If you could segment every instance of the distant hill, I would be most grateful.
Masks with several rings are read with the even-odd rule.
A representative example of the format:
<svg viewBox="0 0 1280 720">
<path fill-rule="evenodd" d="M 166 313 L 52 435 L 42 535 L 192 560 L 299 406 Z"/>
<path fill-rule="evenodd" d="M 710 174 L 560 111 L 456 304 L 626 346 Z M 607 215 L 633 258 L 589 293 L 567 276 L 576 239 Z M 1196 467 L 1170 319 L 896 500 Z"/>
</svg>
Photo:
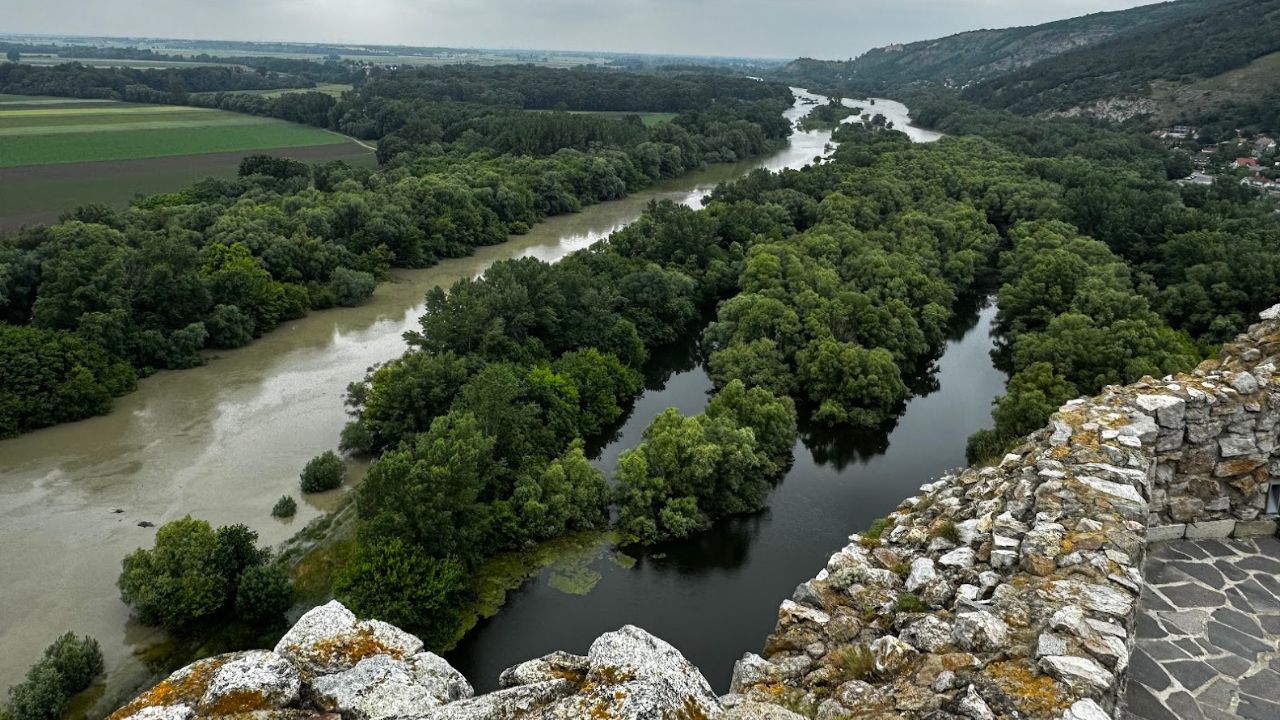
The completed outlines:
<svg viewBox="0 0 1280 720">
<path fill-rule="evenodd" d="M 1275 53 L 1280 52 L 1280 0 L 1228 0 L 1224 2 L 1179 3 L 1180 9 L 1195 7 L 1195 12 L 1146 24 L 1091 45 L 1067 51 L 966 88 L 961 97 L 990 107 L 1006 109 L 1022 114 L 1068 112 L 1109 116 L 1115 119 L 1141 114 L 1167 120 L 1216 118 L 1225 122 L 1274 122 L 1280 110 L 1275 103 L 1280 80 Z"/>
<path fill-rule="evenodd" d="M 910 87 L 937 86 L 960 87 L 1002 76 L 1077 49 L 1095 46 L 1110 39 L 1150 27 L 1179 23 L 1208 9 L 1227 4 L 1227 0 L 1180 0 L 1113 12 L 1100 13 L 1034 26 L 972 31 L 937 39 L 874 49 L 850 61 L 834 62 L 801 58 L 783 67 L 783 77 L 861 95 L 900 91 Z"/>
</svg>

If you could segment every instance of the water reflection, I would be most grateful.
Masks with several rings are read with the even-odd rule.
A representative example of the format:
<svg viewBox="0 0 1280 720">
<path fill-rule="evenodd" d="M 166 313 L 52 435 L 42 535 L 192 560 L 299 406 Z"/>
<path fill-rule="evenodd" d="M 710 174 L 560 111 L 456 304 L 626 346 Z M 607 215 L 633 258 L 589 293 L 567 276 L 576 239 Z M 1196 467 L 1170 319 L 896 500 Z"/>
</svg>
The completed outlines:
<svg viewBox="0 0 1280 720">
<path fill-rule="evenodd" d="M 757 652 L 775 622 L 778 603 L 825 564 L 827 556 L 847 541 L 847 535 L 894 508 L 900 500 L 939 474 L 963 464 L 965 437 L 989 422 L 990 401 L 1003 390 L 1004 376 L 990 364 L 992 307 L 972 308 L 956 327 L 940 358 L 928 367 L 933 389 L 910 400 L 896 422 L 877 431 L 855 432 L 805 427 L 794 451 L 794 465 L 770 495 L 765 511 L 725 520 L 691 540 L 661 544 L 645 550 L 627 548 L 638 557 L 634 566 L 626 569 L 602 557 L 590 565 L 599 577 L 588 595 L 566 595 L 551 585 L 546 571 L 510 595 L 502 612 L 478 625 L 448 657 L 480 690 L 493 689 L 501 669 L 558 649 L 584 653 L 593 639 L 624 624 L 636 624 L 672 643 L 701 668 L 718 691 L 726 691 L 733 662 L 745 652 Z M 667 406 L 695 414 L 706 405 L 711 384 L 697 359 L 696 342 L 689 337 L 662 360 L 682 370 L 655 369 L 649 380 L 660 379 L 640 400 L 611 445 L 604 448 L 594 463 L 607 471 L 616 466 L 617 455 L 636 444 L 644 427 Z"/>
</svg>

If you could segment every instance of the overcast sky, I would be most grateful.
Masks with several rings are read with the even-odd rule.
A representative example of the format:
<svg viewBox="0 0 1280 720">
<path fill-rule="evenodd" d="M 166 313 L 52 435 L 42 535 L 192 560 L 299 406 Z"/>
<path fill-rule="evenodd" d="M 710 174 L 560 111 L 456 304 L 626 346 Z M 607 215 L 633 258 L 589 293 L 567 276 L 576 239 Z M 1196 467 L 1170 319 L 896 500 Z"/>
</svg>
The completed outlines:
<svg viewBox="0 0 1280 720">
<path fill-rule="evenodd" d="M 740 56 L 846 58 L 883 44 L 931 38 L 971 29 L 1033 24 L 1089 13 L 1147 4 L 1147 0 L 0 0 L 0 32 L 392 44 L 430 46 L 568 49 Z"/>
</svg>

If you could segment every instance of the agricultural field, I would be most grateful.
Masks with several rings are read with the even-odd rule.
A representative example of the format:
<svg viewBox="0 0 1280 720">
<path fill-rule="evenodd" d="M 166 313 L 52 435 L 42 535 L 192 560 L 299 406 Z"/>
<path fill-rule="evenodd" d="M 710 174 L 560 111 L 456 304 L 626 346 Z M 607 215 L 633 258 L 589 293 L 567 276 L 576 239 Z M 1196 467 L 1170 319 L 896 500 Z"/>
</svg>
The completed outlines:
<svg viewBox="0 0 1280 720">
<path fill-rule="evenodd" d="M 21 63 L 37 66 L 48 66 L 59 65 L 73 62 L 92 67 L 122 67 L 136 69 L 178 68 L 208 66 L 228 66 L 224 63 L 195 61 L 163 60 L 110 59 L 106 58 L 78 58 L 41 54 L 24 54 L 21 58 Z"/>
<path fill-rule="evenodd" d="M 123 206 L 135 195 L 172 191 L 207 176 L 234 177 L 241 158 L 262 151 L 317 162 L 339 160 L 368 165 L 375 164 L 371 148 L 344 136 L 321 129 L 271 119 L 201 108 L 131 104 L 120 102 L 0 95 L 0 233 L 33 223 L 54 221 L 61 212 L 94 201 Z"/>
</svg>

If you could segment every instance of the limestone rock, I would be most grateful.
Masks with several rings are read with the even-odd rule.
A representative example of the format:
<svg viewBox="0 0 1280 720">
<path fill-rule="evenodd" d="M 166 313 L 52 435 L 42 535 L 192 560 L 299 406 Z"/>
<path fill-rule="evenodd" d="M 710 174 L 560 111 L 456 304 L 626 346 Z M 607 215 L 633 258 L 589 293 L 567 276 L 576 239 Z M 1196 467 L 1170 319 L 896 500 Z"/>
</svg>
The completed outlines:
<svg viewBox="0 0 1280 720">
<path fill-rule="evenodd" d="M 547 710 L 554 703 L 572 695 L 578 686 L 567 680 L 553 680 L 505 689 L 438 707 L 416 716 L 415 720 L 533 720 L 546 717 Z"/>
<path fill-rule="evenodd" d="M 1075 691 L 1091 695 L 1097 695 L 1114 688 L 1116 681 L 1115 676 L 1092 660 L 1072 655 L 1061 655 L 1059 656 L 1045 656 L 1040 662 L 1045 671 L 1062 682 Z"/>
<path fill-rule="evenodd" d="M 803 716 L 797 714 L 775 704 L 770 704 L 747 699 L 739 700 L 730 700 L 731 696 L 726 696 L 720 700 L 727 709 L 719 716 L 720 720 L 805 720 Z"/>
<path fill-rule="evenodd" d="M 730 693 L 742 693 L 755 685 L 779 682 L 781 677 L 780 668 L 754 653 L 745 653 L 741 659 L 735 662 L 730 687 Z"/>
<path fill-rule="evenodd" d="M 264 651 L 249 651 L 238 655 L 220 666 L 212 675 L 197 708 L 201 715 L 222 715 L 253 711 L 281 709 L 293 704 L 299 699 L 301 684 L 298 671 L 292 664 L 274 652 Z"/>
<path fill-rule="evenodd" d="M 1085 699 L 1076 702 L 1069 708 L 1063 716 L 1062 720 L 1111 720 L 1111 716 L 1107 713 L 1092 699 Z"/>
<path fill-rule="evenodd" d="M 969 685 L 964 696 L 958 701 L 956 707 L 958 714 L 976 720 L 995 720 L 995 714 L 978 693 L 973 685 Z"/>
<path fill-rule="evenodd" d="M 910 592 L 914 592 L 931 583 L 938 577 L 933 560 L 927 557 L 920 557 L 912 561 L 909 574 L 905 582 L 906 589 Z"/>
<path fill-rule="evenodd" d="M 386 655 L 396 659 L 408 658 L 424 648 L 421 640 L 389 624 L 374 620 L 362 621 L 336 600 L 305 613 L 276 645 L 275 652 L 292 662 L 306 674 L 323 675 L 349 670 L 366 657 Z"/>
<path fill-rule="evenodd" d="M 976 652 L 997 652 L 1004 649 L 1009 641 L 1009 629 L 1005 622 L 988 611 L 981 610 L 973 612 L 961 613 L 956 616 L 952 634 L 953 641 L 962 648 Z"/>
<path fill-rule="evenodd" d="M 902 639 L 915 647 L 927 652 L 936 652 L 951 643 L 952 628 L 951 624 L 935 615 L 930 614 L 923 617 L 907 626 L 901 634 Z"/>
<path fill-rule="evenodd" d="M 350 670 L 316 678 L 311 687 L 312 696 L 322 709 L 339 712 L 346 718 L 357 720 L 377 720 L 393 716 L 422 714 L 437 706 L 472 695 L 471 686 L 454 671 L 451 675 L 439 666 L 445 661 L 430 653 L 423 653 L 420 663 L 418 655 L 405 662 L 383 654 L 362 659 Z"/>
<path fill-rule="evenodd" d="M 557 651 L 540 658 L 530 660 L 505 670 L 499 675 L 499 687 L 508 688 L 560 679 L 584 678 L 589 668 L 588 657 Z"/>
<path fill-rule="evenodd" d="M 625 626 L 620 630 L 602 635 L 592 645 L 588 653 L 589 665 L 587 680 L 579 692 L 562 698 L 535 716 L 552 720 L 571 720 L 595 716 L 631 720 L 676 716 L 680 711 L 691 717 L 716 716 L 720 710 L 717 698 L 700 672 L 669 644 L 634 626 Z"/>
<path fill-rule="evenodd" d="M 875 671 L 882 676 L 896 675 L 906 669 L 915 659 L 919 654 L 916 648 L 898 638 L 888 634 L 873 641 L 870 645 Z"/>
</svg>

